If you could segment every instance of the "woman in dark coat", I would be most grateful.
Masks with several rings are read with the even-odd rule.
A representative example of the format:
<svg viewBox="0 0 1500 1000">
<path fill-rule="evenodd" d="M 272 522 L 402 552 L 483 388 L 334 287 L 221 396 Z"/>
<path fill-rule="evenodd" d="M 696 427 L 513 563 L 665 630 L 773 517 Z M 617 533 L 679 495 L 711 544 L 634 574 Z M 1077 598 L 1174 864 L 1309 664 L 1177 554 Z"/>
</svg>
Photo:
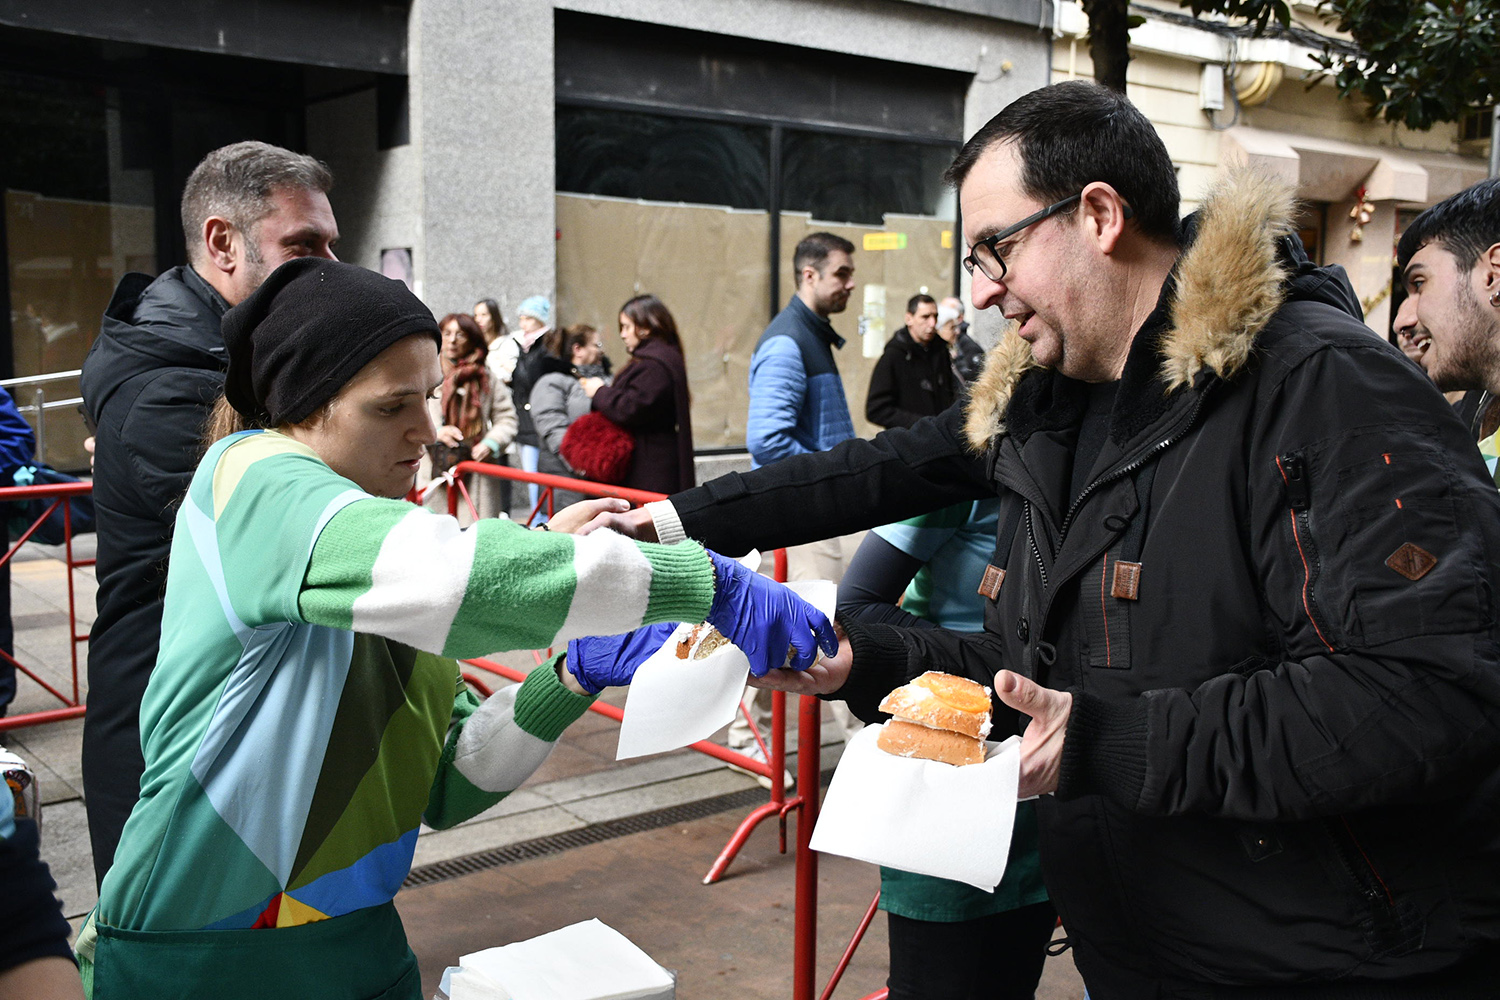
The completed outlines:
<svg viewBox="0 0 1500 1000">
<path fill-rule="evenodd" d="M 688 381 L 680 339 L 673 316 L 659 299 L 650 294 L 633 297 L 623 305 L 619 316 L 620 336 L 632 358 L 608 386 L 597 379 L 589 379 L 583 384 L 592 401 L 592 409 L 632 432 L 635 442 L 629 471 L 621 486 L 670 494 L 696 485 Z"/>
</svg>

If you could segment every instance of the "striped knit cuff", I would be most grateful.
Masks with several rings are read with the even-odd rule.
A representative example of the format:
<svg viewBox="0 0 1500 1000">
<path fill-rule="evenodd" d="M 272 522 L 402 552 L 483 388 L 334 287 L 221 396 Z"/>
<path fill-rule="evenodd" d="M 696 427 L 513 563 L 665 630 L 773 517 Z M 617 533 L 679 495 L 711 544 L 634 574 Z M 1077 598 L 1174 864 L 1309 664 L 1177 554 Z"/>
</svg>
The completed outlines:
<svg viewBox="0 0 1500 1000">
<path fill-rule="evenodd" d="M 669 499 L 645 504 L 645 508 L 652 518 L 659 543 L 669 545 L 676 544 L 686 539 L 686 534 L 679 515 L 675 507 Z"/>
<path fill-rule="evenodd" d="M 647 608 L 642 619 L 643 624 L 662 622 L 702 622 L 708 616 L 715 591 L 713 568 L 703 548 L 694 542 L 685 541 L 675 545 L 638 543 L 651 566 L 652 578 Z"/>
<path fill-rule="evenodd" d="M 517 725 L 526 732 L 546 742 L 555 742 L 566 728 L 584 714 L 596 698 L 589 696 L 576 694 L 565 687 L 557 673 L 563 654 L 558 654 L 531 671 L 520 687 L 514 705 L 514 717 Z"/>
</svg>

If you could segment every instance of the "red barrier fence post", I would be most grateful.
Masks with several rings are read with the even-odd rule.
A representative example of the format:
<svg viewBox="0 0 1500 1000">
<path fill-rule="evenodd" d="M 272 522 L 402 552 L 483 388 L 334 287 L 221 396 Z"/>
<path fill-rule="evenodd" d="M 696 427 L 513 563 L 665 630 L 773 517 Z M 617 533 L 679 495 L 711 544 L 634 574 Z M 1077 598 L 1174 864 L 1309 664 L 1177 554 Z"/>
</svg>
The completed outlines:
<svg viewBox="0 0 1500 1000">
<path fill-rule="evenodd" d="M 820 800 L 821 744 L 821 702 L 815 697 L 799 696 L 798 786 L 800 803 L 795 864 L 794 964 L 793 1000 L 813 1000 L 816 974 L 817 908 L 817 855 L 810 847 L 810 840 L 817 818 Z"/>
<path fill-rule="evenodd" d="M 79 634 L 76 613 L 76 590 L 74 571 L 81 567 L 93 565 L 94 559 L 76 559 L 73 550 L 71 509 L 68 498 L 88 496 L 92 493 L 92 483 L 78 482 L 0 488 L 0 503 L 15 502 L 52 501 L 46 508 L 12 544 L 0 559 L 0 563 L 10 564 L 21 547 L 61 505 L 64 525 L 64 559 L 66 567 L 68 603 L 68 628 L 71 671 L 71 695 L 61 692 L 13 656 L 0 651 L 1 657 L 59 701 L 65 707 L 11 715 L 0 719 L 0 732 L 82 717 L 85 713 L 79 678 L 78 643 L 88 641 L 88 633 Z"/>
<path fill-rule="evenodd" d="M 817 920 L 817 857 L 809 845 L 819 810 L 821 777 L 821 702 L 816 697 L 798 697 L 798 736 L 797 795 L 786 797 L 782 779 L 785 768 L 785 693 L 773 692 L 772 734 L 764 762 L 704 740 L 689 748 L 770 778 L 770 801 L 751 812 L 741 823 L 703 881 L 706 885 L 718 880 L 758 824 L 774 815 L 780 822 L 780 851 L 786 851 L 786 820 L 789 813 L 798 812 L 795 851 L 793 1000 L 815 1000 Z M 660 494 L 483 463 L 464 461 L 452 468 L 453 483 L 468 473 L 540 485 L 546 489 L 561 488 L 592 497 L 618 497 L 639 505 L 665 498 Z M 518 682 L 525 679 L 524 672 L 484 659 L 465 660 L 466 665 Z M 773 553 L 773 578 L 783 582 L 787 579 L 787 553 L 780 548 Z M 590 710 L 619 722 L 623 717 L 622 709 L 596 701 Z M 832 992 L 859 939 L 857 935 L 824 995 L 824 1000 Z M 467 672 L 464 679 L 487 697 L 490 686 Z M 449 513 L 457 514 L 457 490 L 449 488 Z M 528 521 L 534 519 L 545 498 L 540 498 Z M 873 915 L 867 915 L 862 931 Z"/>
</svg>

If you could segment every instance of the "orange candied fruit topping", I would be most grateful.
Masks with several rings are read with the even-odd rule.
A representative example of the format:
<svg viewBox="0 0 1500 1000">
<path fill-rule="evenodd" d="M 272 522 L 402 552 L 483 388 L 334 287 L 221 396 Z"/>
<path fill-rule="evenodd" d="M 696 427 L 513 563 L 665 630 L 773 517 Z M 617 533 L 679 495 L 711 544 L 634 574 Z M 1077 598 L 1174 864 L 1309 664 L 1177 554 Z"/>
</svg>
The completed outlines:
<svg viewBox="0 0 1500 1000">
<path fill-rule="evenodd" d="M 929 691 L 943 703 L 962 712 L 979 713 L 989 711 L 991 702 L 983 687 L 973 680 L 945 673 L 929 671 L 916 678 L 912 683 Z"/>
</svg>

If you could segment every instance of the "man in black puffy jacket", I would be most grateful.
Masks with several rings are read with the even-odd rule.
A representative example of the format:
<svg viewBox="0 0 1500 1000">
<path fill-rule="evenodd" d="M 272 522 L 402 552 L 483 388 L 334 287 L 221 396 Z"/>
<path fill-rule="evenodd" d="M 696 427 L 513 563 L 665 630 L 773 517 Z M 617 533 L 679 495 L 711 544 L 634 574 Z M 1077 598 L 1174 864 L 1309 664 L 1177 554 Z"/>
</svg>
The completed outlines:
<svg viewBox="0 0 1500 1000">
<path fill-rule="evenodd" d="M 1294 235 L 1292 193 L 1266 177 L 1229 174 L 1180 225 L 1172 163 L 1150 124 L 1121 94 L 1073 81 L 1027 94 L 976 133 L 954 163 L 977 308 L 997 307 L 1020 327 L 993 350 L 967 404 L 905 429 L 721 479 L 603 523 L 668 542 L 686 535 L 727 553 L 792 544 L 991 495 L 1003 500 L 995 556 L 976 588 L 987 597 L 985 633 L 969 635 L 848 622 L 840 654 L 805 673 L 773 672 L 769 684 L 844 699 L 867 720 L 889 689 L 930 668 L 993 683 L 999 708 L 1024 714 L 1020 794 L 1037 794 L 1044 875 L 1093 998 L 1492 998 L 1500 960 L 1500 498 L 1456 415 L 1419 371 L 1363 325 L 1359 302 L 1341 269 L 1312 265 Z"/>
<path fill-rule="evenodd" d="M 909 427 L 923 417 L 939 414 L 952 404 L 957 395 L 957 380 L 947 344 L 937 333 L 938 308 L 935 299 L 924 293 L 912 297 L 908 302 L 904 326 L 889 339 L 872 373 L 866 399 L 866 419 L 881 427 Z"/>
<path fill-rule="evenodd" d="M 82 371 L 82 392 L 89 417 L 96 427 L 94 482 L 97 534 L 97 617 L 90 636 L 88 709 L 83 740 L 83 779 L 96 875 L 100 882 L 112 863 L 123 825 L 137 799 L 143 766 L 138 719 L 141 698 L 157 655 L 169 549 L 175 512 L 201 456 L 205 423 L 222 389 L 226 355 L 220 332 L 222 313 L 248 296 L 276 266 L 296 256 L 332 256 L 339 232 L 326 194 L 333 182 L 328 168 L 315 159 L 260 142 L 241 142 L 213 151 L 195 168 L 185 187 L 181 207 L 190 265 L 171 268 L 156 278 L 130 273 L 118 285 Z"/>
</svg>

